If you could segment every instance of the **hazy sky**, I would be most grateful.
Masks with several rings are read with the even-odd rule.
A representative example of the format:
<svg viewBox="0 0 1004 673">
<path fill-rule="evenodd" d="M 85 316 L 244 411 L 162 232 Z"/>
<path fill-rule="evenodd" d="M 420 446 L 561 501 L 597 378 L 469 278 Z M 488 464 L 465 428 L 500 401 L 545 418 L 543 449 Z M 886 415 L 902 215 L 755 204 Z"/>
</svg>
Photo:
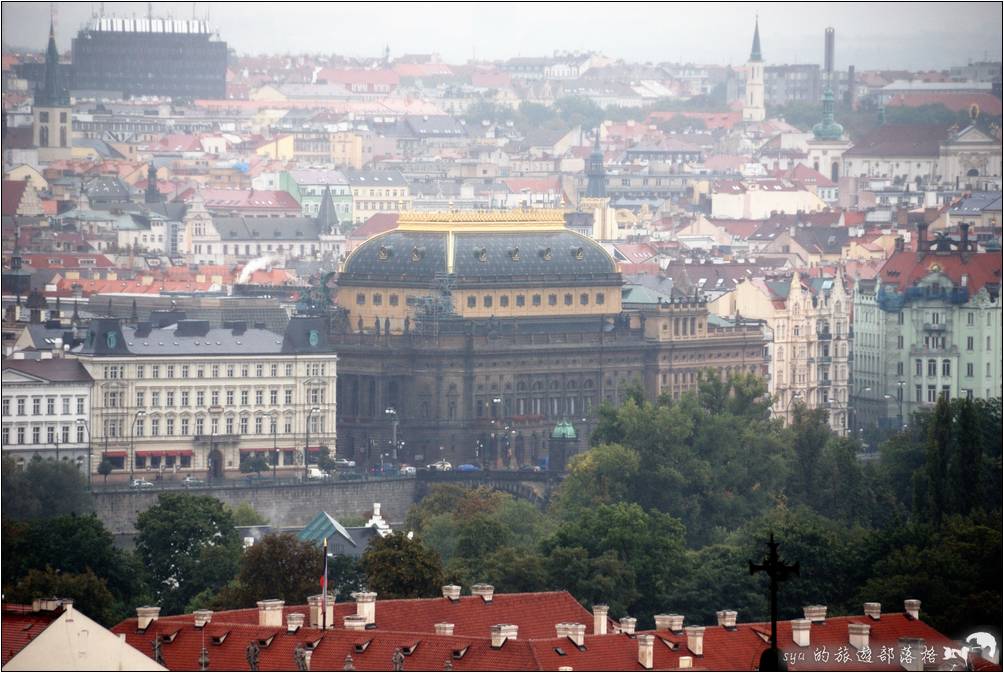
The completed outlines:
<svg viewBox="0 0 1004 673">
<path fill-rule="evenodd" d="M 883 68 L 938 69 L 982 59 L 1000 60 L 1002 51 L 1002 3 L 717 3 L 659 4 L 631 3 L 503 4 L 453 3 L 447 4 L 154 2 L 154 15 L 181 18 L 209 15 L 211 24 L 238 53 L 285 53 L 318 52 L 375 57 L 389 44 L 392 54 L 438 52 L 447 62 L 462 63 L 472 58 L 487 59 L 549 54 L 555 50 L 596 50 L 613 57 L 642 62 L 665 61 L 734 64 L 744 62 L 749 53 L 754 17 L 759 13 L 764 59 L 769 63 L 821 63 L 824 27 L 836 27 L 838 69 L 852 63 L 859 69 Z M 44 48 L 48 28 L 50 3 L 3 2 L 3 45 Z M 74 34 L 102 2 L 57 3 L 57 42 L 66 51 Z M 148 11 L 146 2 L 104 3 L 106 15 L 144 17 Z"/>
</svg>

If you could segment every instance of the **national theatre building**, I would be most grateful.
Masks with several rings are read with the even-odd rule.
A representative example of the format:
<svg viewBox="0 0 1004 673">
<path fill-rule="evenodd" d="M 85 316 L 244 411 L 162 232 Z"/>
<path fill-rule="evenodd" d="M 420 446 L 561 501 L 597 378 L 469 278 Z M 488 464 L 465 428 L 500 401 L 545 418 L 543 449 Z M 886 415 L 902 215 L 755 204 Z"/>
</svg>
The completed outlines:
<svg viewBox="0 0 1004 673">
<path fill-rule="evenodd" d="M 563 210 L 518 210 L 479 212 L 402 213 L 397 228 L 369 239 L 347 257 L 338 276 L 330 337 L 339 357 L 337 426 L 339 456 L 374 463 L 382 459 L 421 463 L 444 458 L 454 463 L 477 462 L 490 469 L 535 464 L 548 456 L 548 441 L 559 422 L 566 439 L 570 423 L 583 447 L 594 424 L 595 411 L 603 401 L 619 402 L 632 382 L 640 383 L 650 397 L 696 390 L 699 372 L 710 367 L 724 375 L 743 371 L 766 374 L 763 331 L 757 323 L 735 324 L 708 314 L 704 300 L 661 297 L 645 289 L 625 287 L 616 262 L 600 244 L 565 227 Z"/>
</svg>

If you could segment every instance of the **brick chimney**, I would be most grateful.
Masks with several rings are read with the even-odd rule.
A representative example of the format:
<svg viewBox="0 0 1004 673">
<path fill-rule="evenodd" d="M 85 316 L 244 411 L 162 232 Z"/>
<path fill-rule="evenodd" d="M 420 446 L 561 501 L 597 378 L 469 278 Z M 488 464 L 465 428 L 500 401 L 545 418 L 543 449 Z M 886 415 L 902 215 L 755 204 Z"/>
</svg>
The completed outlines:
<svg viewBox="0 0 1004 673">
<path fill-rule="evenodd" d="M 212 610 L 196 610 L 193 614 L 195 628 L 202 628 L 211 623 L 213 612 Z"/>
<path fill-rule="evenodd" d="M 452 584 L 442 586 L 442 596 L 452 601 L 459 601 L 461 592 L 461 586 Z"/>
<path fill-rule="evenodd" d="M 627 617 L 623 617 L 619 620 L 620 632 L 631 635 L 634 634 L 637 622 L 637 618 Z"/>
<path fill-rule="evenodd" d="M 737 612 L 730 610 L 716 611 L 717 622 L 719 626 L 729 630 L 735 630 L 736 624 Z"/>
<path fill-rule="evenodd" d="M 792 634 L 792 638 L 795 644 L 800 647 L 808 647 L 811 643 L 811 622 L 807 619 L 796 619 L 791 621 Z"/>
<path fill-rule="evenodd" d="M 864 614 L 872 619 L 877 621 L 881 619 L 881 603 L 877 602 L 866 602 L 864 605 Z"/>
<path fill-rule="evenodd" d="M 377 592 L 360 591 L 362 592 L 354 592 L 350 595 L 356 600 L 356 613 L 367 618 L 366 625 L 376 624 L 375 616 Z"/>
<path fill-rule="evenodd" d="M 904 611 L 908 614 L 911 619 L 919 620 L 919 612 L 921 605 L 921 601 L 917 599 L 908 599 L 904 601 Z"/>
<path fill-rule="evenodd" d="M 594 621 L 593 628 L 593 634 L 598 635 L 603 635 L 607 634 L 609 606 L 601 604 L 595 604 L 592 609 Z"/>
<path fill-rule="evenodd" d="M 518 626 L 513 624 L 497 624 L 490 627 L 491 645 L 492 649 L 500 649 L 508 639 L 516 640 L 518 632 Z"/>
<path fill-rule="evenodd" d="M 350 631 L 365 631 L 366 627 L 366 619 L 365 615 L 355 614 L 353 615 L 346 615 L 343 620 L 344 628 Z"/>
<path fill-rule="evenodd" d="M 905 248 L 905 242 L 903 237 L 900 236 L 895 238 L 894 242 L 895 248 L 894 247 L 895 252 L 903 252 Z"/>
<path fill-rule="evenodd" d="M 296 633 L 301 628 L 302 628 L 305 622 L 305 615 L 302 613 L 289 613 L 287 616 L 287 633 Z"/>
<path fill-rule="evenodd" d="M 654 653 L 654 636 L 650 634 L 641 634 L 637 636 L 638 646 L 638 662 L 644 669 L 649 670 L 653 669 Z"/>
<path fill-rule="evenodd" d="M 448 636 L 452 636 L 454 632 L 454 623 L 438 623 L 434 625 L 435 633 L 438 635 Z"/>
<path fill-rule="evenodd" d="M 810 605 L 803 608 L 805 618 L 814 623 L 821 623 L 825 622 L 827 610 L 827 606 L 823 605 Z"/>
<path fill-rule="evenodd" d="M 160 606 L 142 606 L 136 608 L 137 618 L 137 628 L 141 631 L 146 630 L 152 623 L 156 622 L 159 617 L 160 610 Z"/>
<path fill-rule="evenodd" d="M 693 655 L 699 656 L 703 656 L 703 639 L 705 630 L 705 626 L 687 626 L 685 630 L 687 638 L 687 646 Z"/>
<path fill-rule="evenodd" d="M 866 623 L 856 623 L 852 622 L 848 623 L 849 641 L 851 646 L 859 650 L 864 649 L 869 647 L 869 637 L 871 625 Z"/>
<path fill-rule="evenodd" d="M 924 660 L 922 655 L 925 645 L 925 639 L 916 637 L 900 637 L 898 640 L 898 650 L 901 657 L 900 661 L 905 671 L 921 672 L 924 671 Z M 904 652 L 909 652 L 910 657 L 904 657 Z M 903 663 L 905 659 L 909 663 Z"/>
<path fill-rule="evenodd" d="M 966 222 L 962 222 L 959 224 L 960 234 L 960 250 L 964 252 L 969 250 L 969 230 L 970 224 Z"/>
<path fill-rule="evenodd" d="M 258 612 L 258 626 L 280 627 L 282 623 L 284 600 L 276 599 L 265 599 L 257 602 Z"/>
<path fill-rule="evenodd" d="M 479 596 L 482 598 L 485 603 L 491 603 L 493 598 L 494 589 L 493 585 L 481 583 L 483 584 L 475 584 L 471 586 L 472 595 Z"/>
</svg>

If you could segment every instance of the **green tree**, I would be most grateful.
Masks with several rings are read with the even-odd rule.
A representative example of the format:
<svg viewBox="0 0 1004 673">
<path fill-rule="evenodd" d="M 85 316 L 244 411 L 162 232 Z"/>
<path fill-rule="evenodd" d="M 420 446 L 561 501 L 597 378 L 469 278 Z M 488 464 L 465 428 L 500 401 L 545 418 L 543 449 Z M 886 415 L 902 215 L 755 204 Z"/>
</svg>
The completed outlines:
<svg viewBox="0 0 1004 673">
<path fill-rule="evenodd" d="M 235 526 L 248 526 L 267 525 L 269 522 L 267 518 L 256 510 L 250 503 L 245 501 L 240 503 L 234 508 L 227 508 L 230 513 Z"/>
<path fill-rule="evenodd" d="M 219 590 L 236 574 L 236 567 L 241 555 L 241 544 L 230 513 L 219 500 L 208 496 L 200 496 L 183 493 L 166 493 L 159 496 L 158 503 L 138 515 L 137 523 L 137 550 L 150 573 L 153 590 L 165 614 L 173 614 L 181 611 L 192 597 L 206 589 Z"/>
<path fill-rule="evenodd" d="M 618 444 L 600 444 L 585 452 L 574 457 L 571 462 L 569 472 L 562 484 L 555 500 L 557 511 L 568 513 L 575 512 L 601 504 L 611 504 L 632 499 L 634 485 L 638 479 L 641 462 L 638 452 Z"/>
<path fill-rule="evenodd" d="M 91 496 L 87 489 L 86 478 L 75 465 L 65 462 L 35 460 L 29 461 L 22 471 L 12 459 L 4 457 L 2 461 L 2 487 L 0 497 L 4 518 L 27 520 L 75 514 L 84 514 L 94 510 Z"/>
<path fill-rule="evenodd" d="M 10 587 L 33 570 L 49 567 L 58 573 L 80 574 L 91 570 L 106 583 L 116 602 L 127 610 L 131 608 L 131 604 L 144 595 L 143 568 L 132 555 L 115 547 L 112 535 L 92 513 L 85 516 L 64 516 L 24 523 L 4 520 L 2 541 L 3 551 L 3 587 Z"/>
<path fill-rule="evenodd" d="M 793 415 L 792 430 L 794 434 L 793 445 L 796 463 L 794 491 L 800 496 L 802 502 L 809 502 L 814 496 L 820 457 L 830 434 L 825 408 L 809 409 L 803 402 L 794 402 L 792 409 Z"/>
<path fill-rule="evenodd" d="M 249 607 L 264 598 L 279 598 L 290 604 L 304 604 L 308 595 L 320 593 L 320 579 L 323 573 L 324 561 L 322 548 L 312 542 L 302 541 L 291 533 L 271 533 L 264 536 L 245 551 L 240 563 L 240 569 L 237 579 L 244 597 L 243 605 Z"/>
<path fill-rule="evenodd" d="M 439 595 L 443 580 L 442 562 L 438 554 L 424 545 L 417 539 L 410 539 L 403 533 L 397 533 L 371 541 L 361 559 L 361 566 L 366 577 L 367 586 L 384 598 L 408 598 L 431 597 Z"/>
<path fill-rule="evenodd" d="M 102 459 L 97 468 L 98 473 L 103 477 L 103 482 L 106 487 L 107 481 L 108 476 L 112 473 L 114 467 L 111 461 L 107 459 Z"/>
<path fill-rule="evenodd" d="M 47 566 L 43 569 L 32 569 L 20 579 L 8 596 L 13 602 L 30 604 L 34 598 L 53 596 L 73 599 L 75 608 L 105 626 L 112 626 L 123 617 L 118 609 L 115 598 L 109 590 L 105 581 L 88 568 L 80 573 L 64 573 Z"/>
<path fill-rule="evenodd" d="M 331 457 L 330 448 L 326 446 L 321 446 L 319 450 L 318 459 L 318 467 L 322 470 L 329 472 L 333 472 L 336 470 L 337 466 L 333 458 Z"/>
<path fill-rule="evenodd" d="M 248 474 L 255 472 L 260 479 L 261 471 L 266 471 L 271 468 L 268 460 L 263 454 L 253 453 L 247 455 L 241 459 L 239 467 L 241 473 Z"/>
</svg>

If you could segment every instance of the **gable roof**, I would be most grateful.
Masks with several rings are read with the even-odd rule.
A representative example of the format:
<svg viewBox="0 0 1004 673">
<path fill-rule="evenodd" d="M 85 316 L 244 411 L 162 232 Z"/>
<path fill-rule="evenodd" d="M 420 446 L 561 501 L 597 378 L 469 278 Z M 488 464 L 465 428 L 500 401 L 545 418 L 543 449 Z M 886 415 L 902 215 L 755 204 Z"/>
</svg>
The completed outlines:
<svg viewBox="0 0 1004 673">
<path fill-rule="evenodd" d="M 940 254 L 933 252 L 918 253 L 907 251 L 893 253 L 879 273 L 883 285 L 892 286 L 900 290 L 910 287 L 932 272 L 939 272 L 951 279 L 955 287 L 961 287 L 963 274 L 967 276 L 967 285 L 975 293 L 988 284 L 1001 284 L 1002 261 L 1000 252 L 959 254 L 961 253 Z"/>
<path fill-rule="evenodd" d="M 15 371 L 51 383 L 89 383 L 94 380 L 79 361 L 75 360 L 60 358 L 40 360 L 18 360 L 9 358 L 2 361 L 2 371 Z"/>
<path fill-rule="evenodd" d="M 10 604 L 5 602 L 2 607 L 2 618 L 0 622 L 3 645 L 0 660 L 4 666 L 62 614 L 62 609 L 51 611 L 35 611 L 31 605 Z"/>
<path fill-rule="evenodd" d="M 0 200 L 2 200 L 2 215 L 11 217 L 16 215 L 23 195 L 28 185 L 27 181 L 19 180 L 5 180 L 2 181 L 2 196 L 0 196 Z"/>
</svg>

